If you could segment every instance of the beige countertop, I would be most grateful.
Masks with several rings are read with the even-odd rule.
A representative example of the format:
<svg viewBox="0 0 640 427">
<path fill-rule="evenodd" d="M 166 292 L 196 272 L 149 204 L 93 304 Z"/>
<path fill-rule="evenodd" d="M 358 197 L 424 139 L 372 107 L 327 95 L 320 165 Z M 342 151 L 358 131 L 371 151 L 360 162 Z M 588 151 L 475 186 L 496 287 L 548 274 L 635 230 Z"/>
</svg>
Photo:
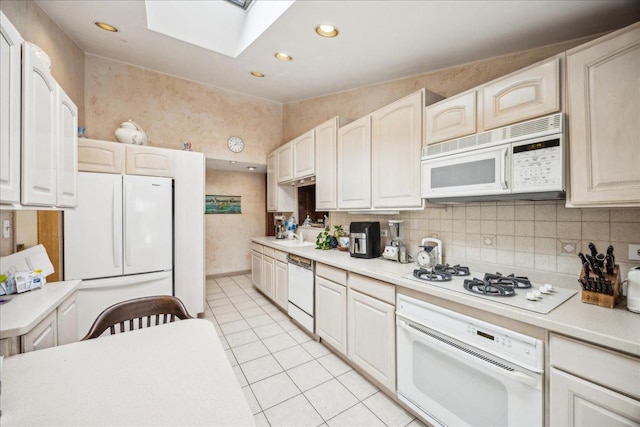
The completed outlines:
<svg viewBox="0 0 640 427">
<path fill-rule="evenodd" d="M 2 373 L 2 425 L 7 427 L 20 425 L 85 426 L 119 425 L 124 426 L 161 425 L 190 426 L 202 425 L 235 426 L 254 426 L 254 419 L 212 323 L 203 319 L 191 319 L 12 356 L 4 359 Z"/>
<path fill-rule="evenodd" d="M 46 283 L 42 288 L 18 294 L 14 294 L 1 297 L 11 300 L 8 302 L 0 305 L 0 339 L 9 338 L 26 334 L 28 332 L 53 311 L 81 285 L 81 280 L 66 281 Z"/>
<path fill-rule="evenodd" d="M 268 246 L 282 251 L 296 254 L 323 263 L 419 292 L 448 300 L 453 302 L 542 328 L 547 330 L 590 342 L 640 357 L 640 314 L 633 313 L 620 306 L 612 309 L 582 303 L 580 291 L 575 295 L 548 314 L 540 314 L 479 298 L 472 295 L 440 288 L 401 277 L 412 272 L 416 267 L 415 263 L 399 264 L 382 258 L 372 259 L 351 258 L 349 253 L 336 250 L 316 250 L 314 246 L 282 246 L 274 237 L 258 237 L 252 239 L 253 242 Z M 549 281 L 553 285 L 563 285 Z"/>
</svg>

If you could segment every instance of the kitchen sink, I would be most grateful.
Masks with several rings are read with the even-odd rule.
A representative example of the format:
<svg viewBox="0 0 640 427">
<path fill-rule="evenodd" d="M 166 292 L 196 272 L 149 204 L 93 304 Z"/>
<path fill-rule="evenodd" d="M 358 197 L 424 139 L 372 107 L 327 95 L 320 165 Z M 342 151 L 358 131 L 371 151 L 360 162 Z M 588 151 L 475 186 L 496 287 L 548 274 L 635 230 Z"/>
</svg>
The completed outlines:
<svg viewBox="0 0 640 427">
<path fill-rule="evenodd" d="M 300 241 L 296 239 L 297 240 L 276 240 L 273 242 L 274 244 L 286 247 L 300 247 L 315 246 L 315 243 L 310 241 L 305 241 L 301 243 Z"/>
</svg>

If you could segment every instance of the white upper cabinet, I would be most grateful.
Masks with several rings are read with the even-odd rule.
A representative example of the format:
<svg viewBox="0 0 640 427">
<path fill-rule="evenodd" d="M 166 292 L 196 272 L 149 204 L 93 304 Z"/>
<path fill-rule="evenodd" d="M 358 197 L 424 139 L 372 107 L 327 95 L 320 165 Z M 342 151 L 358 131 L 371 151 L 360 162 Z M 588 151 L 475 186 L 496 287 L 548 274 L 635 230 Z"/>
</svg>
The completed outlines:
<svg viewBox="0 0 640 427">
<path fill-rule="evenodd" d="M 338 209 L 367 209 L 371 207 L 371 116 L 367 115 L 340 128 L 338 132 L 338 148 L 337 152 L 338 166 L 337 180 L 338 184 Z"/>
<path fill-rule="evenodd" d="M 376 111 L 371 114 L 371 156 L 372 204 L 373 208 L 415 208 L 422 207 L 420 172 L 420 166 L 422 139 L 422 122 L 424 102 L 424 89 L 399 100 Z"/>
<path fill-rule="evenodd" d="M 637 92 L 640 87 L 640 22 L 575 48 L 567 52 L 567 90 L 569 126 L 571 186 L 569 205 L 584 207 L 640 206 L 640 113 L 640 97 Z"/>
<path fill-rule="evenodd" d="M 29 44 L 23 43 L 22 91 L 22 205 L 56 206 L 57 201 L 56 178 L 57 180 L 58 140 L 57 107 L 56 100 L 57 84 L 45 66 L 35 55 L 33 48 Z"/>
<path fill-rule="evenodd" d="M 294 193 L 295 187 L 288 185 L 278 185 L 278 159 L 279 150 L 274 150 L 267 158 L 267 212 L 291 212 L 294 210 L 295 200 Z"/>
<path fill-rule="evenodd" d="M 21 47 L 23 39 L 15 28 L 0 10 L 0 203 L 20 203 L 20 159 L 21 125 Z"/>
<path fill-rule="evenodd" d="M 321 211 L 337 209 L 337 132 L 339 125 L 339 118 L 335 117 L 320 125 L 315 128 L 316 168 L 316 209 Z"/>
<path fill-rule="evenodd" d="M 315 134 L 313 129 L 291 141 L 293 152 L 293 179 L 299 179 L 315 175 L 316 171 L 315 164 Z"/>
<path fill-rule="evenodd" d="M 78 171 L 105 173 L 113 173 L 117 174 L 124 173 L 124 160 L 125 144 L 107 141 L 80 138 L 78 141 Z"/>
<path fill-rule="evenodd" d="M 476 90 L 472 90 L 449 98 L 425 108 L 425 120 L 424 124 L 425 140 L 425 145 L 456 138 L 476 133 L 477 129 L 476 124 Z"/>
<path fill-rule="evenodd" d="M 173 177 L 173 154 L 175 150 L 165 149 L 155 147 L 125 144 L 125 173 L 131 175 L 155 176 L 166 177 Z"/>
<path fill-rule="evenodd" d="M 483 105 L 483 123 L 482 130 L 488 130 L 560 111 L 560 59 L 556 56 L 491 82 L 482 87 Z"/>
<path fill-rule="evenodd" d="M 291 181 L 293 178 L 293 154 L 292 143 L 290 142 L 280 147 L 277 151 L 278 162 L 277 181 L 279 183 Z"/>
<path fill-rule="evenodd" d="M 78 110 L 76 106 L 62 89 L 58 85 L 57 92 L 58 130 L 59 139 L 58 156 L 57 181 L 57 205 L 61 207 L 77 207 L 77 181 L 78 147 L 77 141 L 78 117 Z"/>
</svg>

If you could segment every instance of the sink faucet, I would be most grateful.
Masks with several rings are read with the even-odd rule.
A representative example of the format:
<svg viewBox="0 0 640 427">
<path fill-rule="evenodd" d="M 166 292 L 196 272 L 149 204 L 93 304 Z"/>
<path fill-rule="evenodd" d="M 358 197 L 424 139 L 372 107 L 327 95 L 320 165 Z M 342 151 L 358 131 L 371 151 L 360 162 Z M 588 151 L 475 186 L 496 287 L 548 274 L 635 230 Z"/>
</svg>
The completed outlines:
<svg viewBox="0 0 640 427">
<path fill-rule="evenodd" d="M 304 231 L 300 230 L 299 234 L 294 234 L 294 238 L 299 241 L 300 244 L 304 243 L 303 232 Z"/>
</svg>

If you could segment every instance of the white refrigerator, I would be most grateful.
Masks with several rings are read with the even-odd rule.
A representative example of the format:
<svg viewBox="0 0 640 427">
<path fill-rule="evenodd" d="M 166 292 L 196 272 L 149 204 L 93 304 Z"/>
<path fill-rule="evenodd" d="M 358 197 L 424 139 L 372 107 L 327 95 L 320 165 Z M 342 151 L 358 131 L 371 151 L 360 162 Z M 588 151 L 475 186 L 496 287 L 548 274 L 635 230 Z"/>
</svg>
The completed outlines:
<svg viewBox="0 0 640 427">
<path fill-rule="evenodd" d="M 77 305 L 78 311 L 78 340 L 84 336 L 100 312 L 112 304 L 136 297 L 173 294 L 173 199 L 172 178 L 80 172 L 78 176 L 78 208 L 64 212 L 64 280 L 82 279 L 83 283 L 78 291 Z"/>
</svg>

